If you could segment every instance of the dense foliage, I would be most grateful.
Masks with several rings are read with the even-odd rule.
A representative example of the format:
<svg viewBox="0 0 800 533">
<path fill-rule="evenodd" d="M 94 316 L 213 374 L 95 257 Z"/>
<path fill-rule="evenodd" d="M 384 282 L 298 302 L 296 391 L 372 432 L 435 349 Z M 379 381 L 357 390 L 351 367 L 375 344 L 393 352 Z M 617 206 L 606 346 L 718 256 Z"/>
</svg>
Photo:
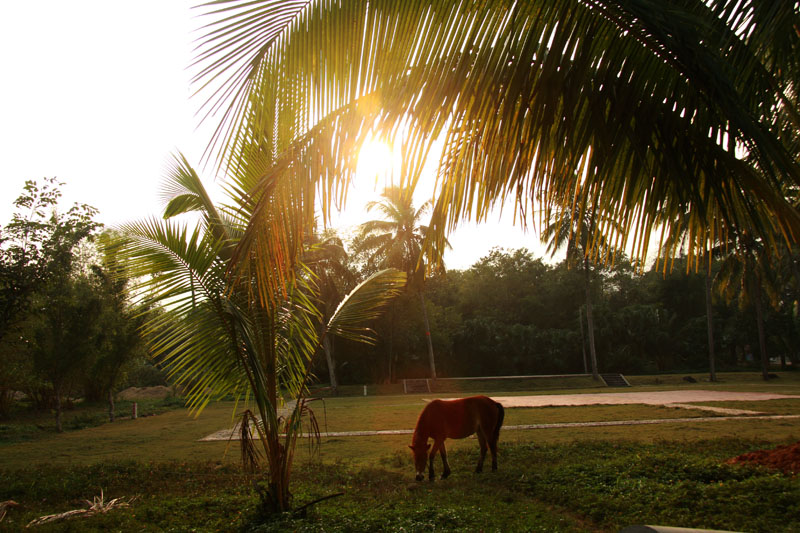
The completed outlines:
<svg viewBox="0 0 800 533">
<path fill-rule="evenodd" d="M 510 250 L 495 249 L 468 269 L 432 278 L 427 285 L 427 305 L 440 377 L 581 373 L 589 371 L 583 272 L 566 261 L 552 264 L 524 249 Z M 594 301 L 597 350 L 600 372 L 645 373 L 679 371 L 703 371 L 708 369 L 708 344 L 705 299 L 705 273 L 686 268 L 686 259 L 676 259 L 664 273 L 662 263 L 642 272 L 623 259 L 592 272 L 591 289 Z M 398 298 L 392 312 L 376 324 L 382 340 L 376 347 L 362 348 L 340 342 L 337 351 L 337 363 L 342 384 L 387 381 L 392 367 L 396 378 L 427 377 L 427 354 L 418 299 L 408 295 Z M 754 308 L 720 296 L 715 289 L 713 312 L 716 364 L 724 369 L 755 365 L 758 358 L 758 332 Z M 796 293 L 795 279 L 784 275 L 780 296 L 772 306 L 764 306 L 768 354 L 784 363 L 800 361 L 796 341 L 800 335 L 800 324 L 795 312 Z M 723 262 L 715 260 L 711 275 L 717 273 Z M 727 287 L 717 275 L 715 285 L 720 290 Z M 388 360 L 390 343 L 394 361 Z"/>
</svg>

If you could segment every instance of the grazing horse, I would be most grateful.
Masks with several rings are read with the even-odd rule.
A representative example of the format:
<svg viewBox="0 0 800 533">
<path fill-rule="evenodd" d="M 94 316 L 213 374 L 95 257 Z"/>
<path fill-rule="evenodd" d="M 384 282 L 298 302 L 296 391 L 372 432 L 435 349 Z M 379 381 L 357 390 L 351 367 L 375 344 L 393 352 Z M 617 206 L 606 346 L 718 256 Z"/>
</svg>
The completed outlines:
<svg viewBox="0 0 800 533">
<path fill-rule="evenodd" d="M 480 446 L 480 456 L 476 469 L 477 474 L 482 471 L 488 445 L 492 455 L 492 471 L 497 471 L 497 443 L 504 416 L 504 410 L 502 405 L 485 396 L 475 396 L 466 398 L 446 401 L 436 399 L 427 404 L 419 416 L 410 447 L 413 453 L 417 481 L 423 480 L 426 460 L 429 466 L 429 479 L 434 480 L 434 458 L 437 452 L 441 455 L 443 466 L 442 480 L 447 478 L 451 472 L 447 459 L 445 445 L 445 438 L 462 439 L 476 433 Z M 433 439 L 433 449 L 428 442 L 429 438 Z"/>
</svg>

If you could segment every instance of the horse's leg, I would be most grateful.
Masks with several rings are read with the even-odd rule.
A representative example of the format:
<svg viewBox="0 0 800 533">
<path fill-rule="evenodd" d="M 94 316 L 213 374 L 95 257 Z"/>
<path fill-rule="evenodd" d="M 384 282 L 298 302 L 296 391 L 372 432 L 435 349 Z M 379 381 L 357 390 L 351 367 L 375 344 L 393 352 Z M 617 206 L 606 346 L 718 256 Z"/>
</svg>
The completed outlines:
<svg viewBox="0 0 800 533">
<path fill-rule="evenodd" d="M 497 471 L 497 439 L 490 438 L 488 442 L 492 457 L 492 472 Z"/>
<path fill-rule="evenodd" d="M 435 477 L 434 468 L 434 458 L 436 454 L 439 449 L 439 441 L 435 441 L 430 451 L 429 458 L 429 481 L 433 481 Z"/>
<path fill-rule="evenodd" d="M 443 471 L 441 479 L 446 479 L 450 475 L 451 471 L 447 460 L 447 456 L 444 441 L 442 441 L 440 447 L 440 454 L 442 459 L 443 465 Z"/>
<path fill-rule="evenodd" d="M 476 432 L 480 447 L 480 456 L 475 472 L 480 474 L 482 471 L 484 462 L 487 450 L 487 446 L 486 437 L 484 436 L 482 428 L 479 428 L 477 432 Z"/>
</svg>

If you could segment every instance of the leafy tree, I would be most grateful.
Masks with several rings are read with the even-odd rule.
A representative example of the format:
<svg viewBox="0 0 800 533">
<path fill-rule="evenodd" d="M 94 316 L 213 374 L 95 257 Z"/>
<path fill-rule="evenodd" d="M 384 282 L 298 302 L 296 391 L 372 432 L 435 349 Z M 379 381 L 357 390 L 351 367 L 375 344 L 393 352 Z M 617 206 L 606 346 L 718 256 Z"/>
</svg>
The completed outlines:
<svg viewBox="0 0 800 533">
<path fill-rule="evenodd" d="M 136 359 L 144 360 L 148 357 L 141 332 L 150 310 L 144 307 L 133 305 L 128 289 L 129 281 L 124 265 L 118 261 L 117 236 L 110 232 L 102 235 L 103 250 L 102 266 L 95 265 L 92 270 L 97 279 L 97 290 L 101 300 L 100 331 L 98 335 L 99 353 L 88 372 L 84 390 L 87 400 L 107 399 L 109 410 L 109 418 L 112 423 L 115 418 L 114 395 L 115 389 L 124 374 L 124 369 Z"/>
<path fill-rule="evenodd" d="M 29 338 L 28 351 L 32 357 L 34 372 L 52 388 L 52 396 L 55 404 L 56 430 L 62 432 L 62 416 L 64 400 L 77 391 L 92 363 L 98 357 L 101 329 L 102 299 L 92 278 L 82 273 L 65 278 L 52 280 L 34 296 L 28 334 Z"/>
<path fill-rule="evenodd" d="M 23 357 L 31 339 L 25 338 L 26 323 L 31 317 L 33 299 L 43 291 L 51 291 L 59 285 L 68 286 L 80 265 L 80 244 L 91 238 L 100 225 L 93 220 L 96 210 L 84 204 L 74 204 L 65 214 L 57 211 L 61 184 L 54 178 L 44 178 L 42 185 L 32 180 L 26 181 L 23 191 L 14 203 L 16 209 L 11 222 L 0 230 L 0 359 L 0 416 L 7 415 L 13 388 L 25 388 L 25 373 L 31 370 Z"/>
<path fill-rule="evenodd" d="M 141 280 L 137 292 L 152 301 L 164 303 L 164 311 L 150 318 L 144 330 L 153 354 L 164 361 L 172 379 L 186 387 L 189 406 L 198 413 L 210 399 L 232 394 L 255 404 L 255 414 L 248 409 L 241 414 L 242 458 L 248 468 L 257 472 L 265 462 L 267 470 L 258 489 L 264 512 L 286 511 L 291 507 L 290 478 L 296 441 L 300 431 L 301 417 L 310 414 L 305 398 L 313 354 L 318 350 L 324 336 L 333 334 L 360 341 L 372 340 L 362 323 L 375 318 L 380 308 L 405 282 L 405 274 L 383 270 L 355 288 L 327 322 L 321 334 L 316 326 L 321 314 L 315 305 L 318 295 L 299 258 L 274 256 L 266 250 L 271 269 L 253 269 L 254 257 L 236 254 L 245 228 L 255 208 L 248 195 L 258 181 L 252 174 L 233 172 L 229 177 L 232 194 L 232 206 L 214 206 L 201 180 L 183 156 L 177 156 L 170 170 L 165 185 L 165 221 L 151 220 L 125 225 L 122 255 L 132 278 Z M 276 225 L 279 239 L 296 239 L 294 220 L 282 216 L 304 217 L 303 200 L 291 183 L 284 188 L 275 185 L 273 214 L 267 218 Z M 168 219 L 191 210 L 201 214 L 200 224 L 192 230 Z M 287 416 L 278 416 L 284 393 L 296 403 Z M 283 212 L 284 202 L 290 202 L 295 208 Z"/>
</svg>

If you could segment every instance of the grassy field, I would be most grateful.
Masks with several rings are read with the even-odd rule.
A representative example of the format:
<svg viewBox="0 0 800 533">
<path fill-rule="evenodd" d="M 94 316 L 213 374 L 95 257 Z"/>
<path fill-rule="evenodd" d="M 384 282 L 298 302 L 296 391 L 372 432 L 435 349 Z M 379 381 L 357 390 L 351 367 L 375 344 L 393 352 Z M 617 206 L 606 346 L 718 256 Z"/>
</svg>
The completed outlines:
<svg viewBox="0 0 800 533">
<path fill-rule="evenodd" d="M 213 403 L 197 418 L 169 403 L 147 407 L 155 416 L 98 425 L 90 406 L 74 414 L 94 427 L 66 424 L 70 430 L 58 435 L 33 416 L 0 426 L 0 500 L 12 499 L 21 504 L 0 523 L 0 531 L 15 531 L 35 517 L 77 508 L 103 490 L 106 498 L 137 497 L 129 508 L 113 510 L 104 515 L 42 526 L 41 531 L 287 531 L 475 531 L 613 531 L 634 523 L 662 523 L 666 525 L 752 531 L 800 531 L 800 480 L 767 470 L 723 464 L 724 460 L 744 452 L 800 441 L 800 420 L 760 420 L 744 417 L 733 421 L 671 422 L 656 425 L 507 430 L 501 433 L 500 472 L 478 476 L 471 473 L 478 453 L 475 439 L 447 443 L 454 475 L 445 482 L 414 483 L 407 448 L 410 435 L 324 438 L 319 454 L 311 454 L 301 442 L 293 489 L 297 505 L 337 491 L 345 494 L 317 505 L 304 517 L 284 517 L 257 528 L 249 527 L 256 501 L 247 478 L 238 470 L 238 442 L 199 442 L 199 438 L 232 425 L 233 402 Z M 439 394 L 356 396 L 355 387 L 350 396 L 328 397 L 313 403 L 323 431 L 382 429 L 412 429 L 426 398 L 458 395 L 458 391 Z M 639 405 L 507 409 L 505 425 L 709 417 L 708 412 Z M 775 392 L 800 395 L 800 373 L 785 373 L 766 383 L 753 374 L 725 374 L 719 383 L 687 383 L 679 376 L 628 378 L 635 386 L 627 391 L 698 389 Z M 713 402 L 706 405 L 748 409 L 775 414 L 800 414 L 800 398 L 757 402 Z M 570 393 L 610 391 L 592 386 L 565 390 Z M 537 387 L 527 394 L 556 393 L 565 389 Z M 492 395 L 523 393 L 518 390 L 485 390 Z"/>
</svg>

